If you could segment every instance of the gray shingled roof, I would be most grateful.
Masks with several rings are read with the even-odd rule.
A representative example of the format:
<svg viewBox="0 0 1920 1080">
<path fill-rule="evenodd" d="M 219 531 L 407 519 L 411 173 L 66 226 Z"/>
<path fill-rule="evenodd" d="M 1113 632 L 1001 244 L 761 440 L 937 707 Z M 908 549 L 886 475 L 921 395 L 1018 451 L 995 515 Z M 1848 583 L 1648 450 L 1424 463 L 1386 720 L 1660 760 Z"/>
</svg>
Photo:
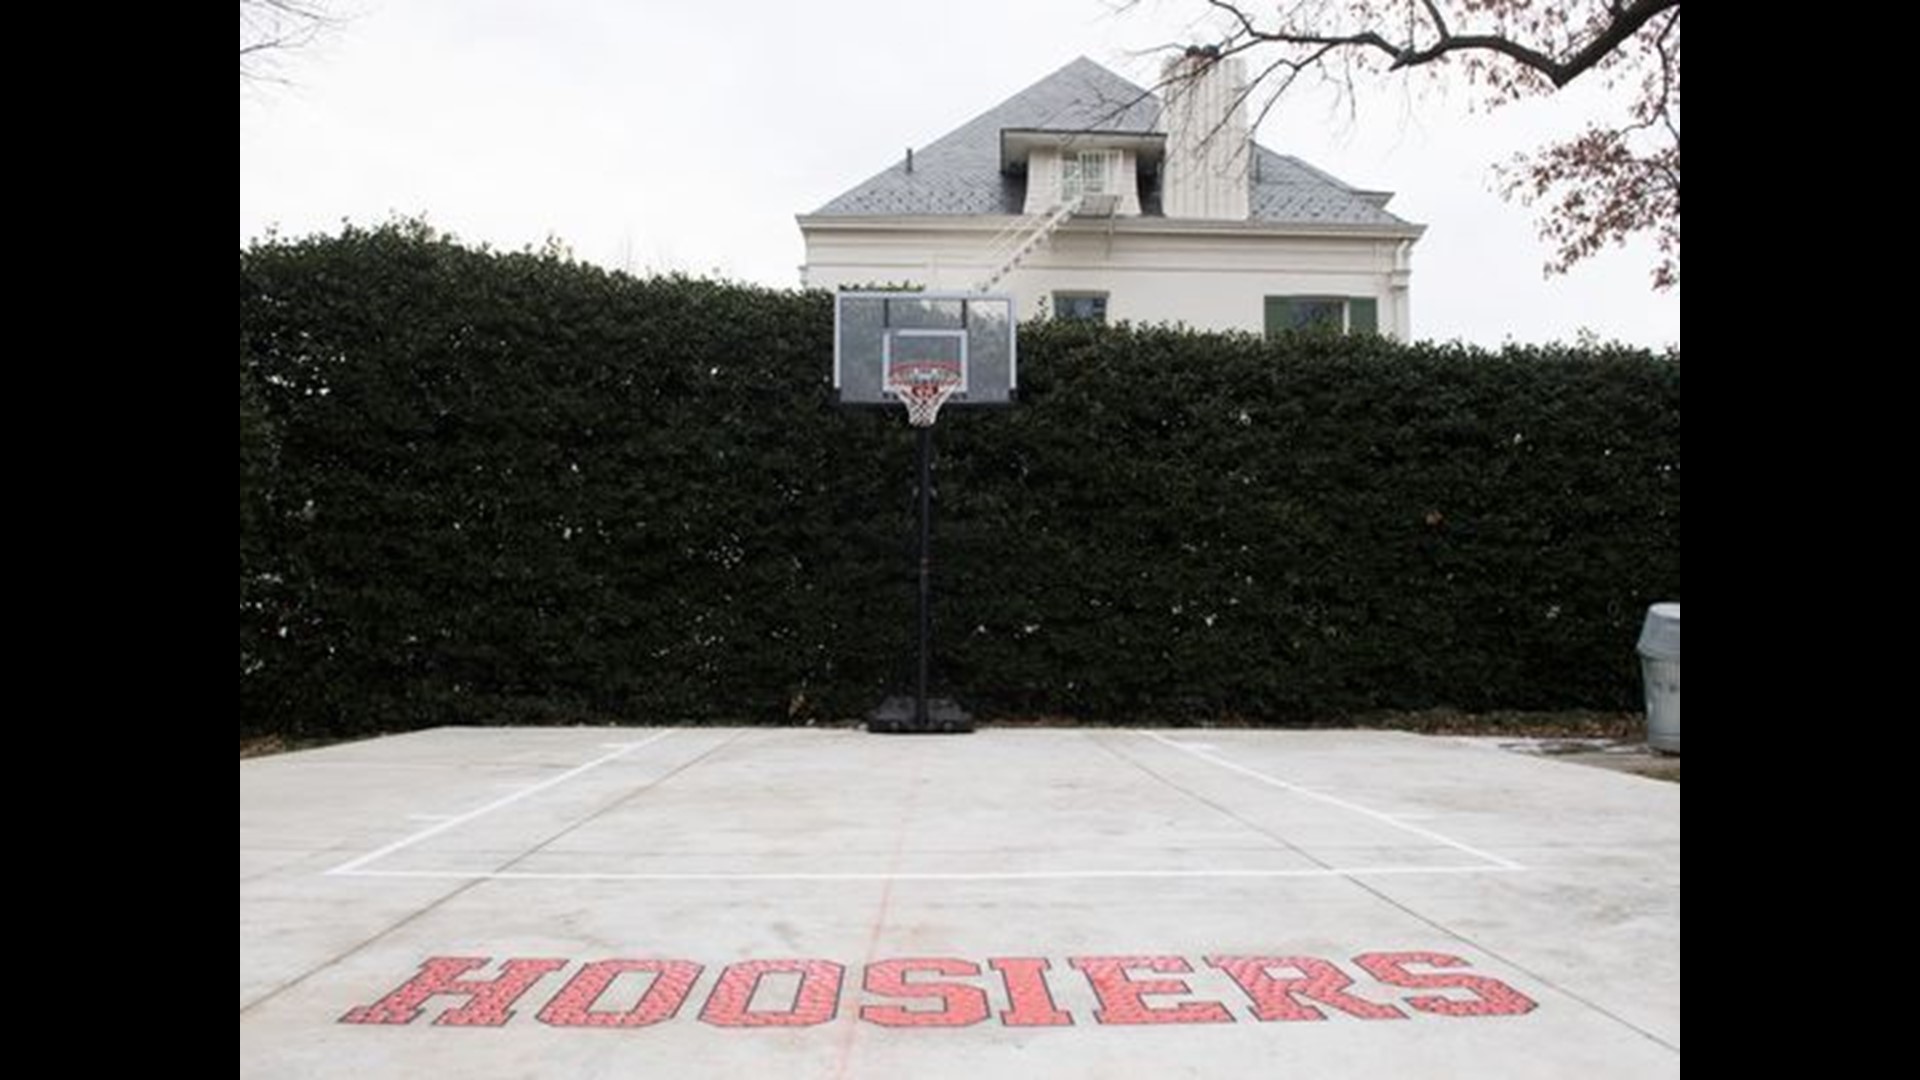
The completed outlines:
<svg viewBox="0 0 1920 1080">
<path fill-rule="evenodd" d="M 1000 132 L 1008 128 L 1081 131 L 1154 132 L 1162 104 L 1156 96 L 1082 56 L 914 154 L 912 173 L 900 162 L 826 203 L 815 214 L 825 216 L 884 216 L 1018 214 L 1025 200 L 1025 177 L 1003 175 L 1000 170 Z M 1405 226 L 1409 223 L 1380 208 L 1380 194 L 1360 191 L 1294 157 L 1282 155 L 1256 144 L 1255 178 L 1250 201 L 1252 220 L 1264 222 Z M 1150 197 L 1144 209 L 1157 211 Z"/>
</svg>

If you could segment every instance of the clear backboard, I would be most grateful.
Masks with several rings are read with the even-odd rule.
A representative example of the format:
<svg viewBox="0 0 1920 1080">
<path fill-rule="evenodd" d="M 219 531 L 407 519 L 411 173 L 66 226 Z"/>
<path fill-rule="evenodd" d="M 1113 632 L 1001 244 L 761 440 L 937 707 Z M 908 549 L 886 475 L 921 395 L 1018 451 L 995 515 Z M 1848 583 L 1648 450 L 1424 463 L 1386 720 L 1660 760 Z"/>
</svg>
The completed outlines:
<svg viewBox="0 0 1920 1080">
<path fill-rule="evenodd" d="M 1010 296 L 967 293 L 902 292 L 842 292 L 836 296 L 833 382 L 839 402 L 856 405 L 901 405 L 903 392 L 914 386 L 940 388 L 942 401 L 949 405 L 1004 405 L 1013 401 L 1017 372 L 1014 303 Z"/>
</svg>

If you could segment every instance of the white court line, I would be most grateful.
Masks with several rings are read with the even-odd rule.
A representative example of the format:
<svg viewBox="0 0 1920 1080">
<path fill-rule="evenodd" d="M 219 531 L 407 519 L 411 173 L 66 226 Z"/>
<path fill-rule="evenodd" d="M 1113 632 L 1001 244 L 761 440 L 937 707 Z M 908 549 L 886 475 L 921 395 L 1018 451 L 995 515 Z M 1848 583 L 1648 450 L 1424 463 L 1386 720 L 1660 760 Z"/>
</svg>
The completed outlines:
<svg viewBox="0 0 1920 1080">
<path fill-rule="evenodd" d="M 1208 762 L 1282 789 L 1370 817 L 1402 830 L 1418 835 L 1487 861 L 1504 870 L 1520 870 L 1525 868 L 1507 859 L 1454 840 L 1428 829 L 1409 824 L 1398 818 L 1331 796 L 1320 793 L 1221 758 L 1150 731 L 1140 731 L 1139 734 Z"/>
<path fill-rule="evenodd" d="M 1110 879 L 1309 878 L 1366 875 L 1460 874 L 1499 872 L 1522 867 L 1478 864 L 1467 866 L 1437 866 L 1321 867 L 1302 869 L 1088 870 L 984 872 L 663 872 L 659 873 L 420 870 L 336 870 L 329 873 L 363 877 L 472 880 L 708 882 L 1032 881 Z"/>
<path fill-rule="evenodd" d="M 440 823 L 326 871 L 326 875 L 337 875 L 378 873 L 360 869 L 379 859 L 505 806 L 552 787 L 592 769 L 656 742 L 672 734 L 673 729 L 668 729 L 637 742 L 625 744 L 621 748 L 541 782 L 524 788 L 466 813 L 450 817 Z"/>
</svg>

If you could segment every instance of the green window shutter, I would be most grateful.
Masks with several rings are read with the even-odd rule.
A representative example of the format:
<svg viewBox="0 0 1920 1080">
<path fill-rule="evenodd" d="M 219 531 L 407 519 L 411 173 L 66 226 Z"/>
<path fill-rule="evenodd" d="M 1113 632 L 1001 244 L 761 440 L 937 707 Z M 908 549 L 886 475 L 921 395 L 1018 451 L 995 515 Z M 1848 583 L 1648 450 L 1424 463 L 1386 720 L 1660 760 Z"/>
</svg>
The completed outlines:
<svg viewBox="0 0 1920 1080">
<path fill-rule="evenodd" d="M 1272 337 L 1293 326 L 1293 306 L 1292 299 L 1288 297 L 1265 297 L 1265 306 L 1264 321 L 1266 336 Z"/>
<path fill-rule="evenodd" d="M 1352 298 L 1349 302 L 1349 333 L 1377 333 L 1378 313 L 1378 301 L 1374 298 Z"/>
</svg>

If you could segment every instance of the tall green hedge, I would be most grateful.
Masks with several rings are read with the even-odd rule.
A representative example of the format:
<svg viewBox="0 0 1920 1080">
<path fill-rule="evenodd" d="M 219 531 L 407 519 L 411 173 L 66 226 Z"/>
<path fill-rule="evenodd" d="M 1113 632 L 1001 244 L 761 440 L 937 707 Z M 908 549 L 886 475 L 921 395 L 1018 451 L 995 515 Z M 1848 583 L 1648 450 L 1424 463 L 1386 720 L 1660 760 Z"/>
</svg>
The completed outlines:
<svg viewBox="0 0 1920 1080">
<path fill-rule="evenodd" d="M 639 280 L 550 256 L 472 251 L 414 224 L 254 247 L 241 253 L 241 726 L 243 732 L 342 733 L 451 723 L 749 721 L 853 717 L 908 683 L 913 657 L 914 442 L 900 414 L 836 408 L 830 394 L 831 298 L 674 277 Z M 936 433 L 937 680 L 983 716 L 1049 714 L 1128 722 L 1299 721 L 1376 708 L 1634 707 L 1639 689 L 1633 642 L 1646 604 L 1679 597 L 1679 359 L 1620 349 L 1480 349 L 1335 338 L 1287 339 L 1052 323 L 1021 328 L 1022 403 L 1007 411 L 947 410 Z"/>
</svg>

